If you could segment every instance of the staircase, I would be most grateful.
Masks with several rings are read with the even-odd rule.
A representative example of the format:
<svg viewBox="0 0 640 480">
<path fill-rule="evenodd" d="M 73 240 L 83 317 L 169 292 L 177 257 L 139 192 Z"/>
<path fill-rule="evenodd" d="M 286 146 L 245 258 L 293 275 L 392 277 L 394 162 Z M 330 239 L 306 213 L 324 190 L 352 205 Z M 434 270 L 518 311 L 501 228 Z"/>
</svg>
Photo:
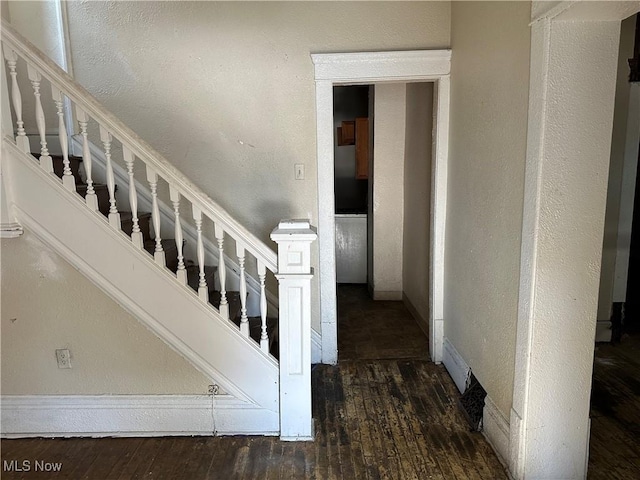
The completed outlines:
<svg viewBox="0 0 640 480">
<path fill-rule="evenodd" d="M 80 85 L 3 21 L 2 26 L 2 47 L 8 75 L 2 79 L 11 95 L 12 119 L 3 118 L 2 161 L 3 191 L 11 192 L 7 202 L 15 221 L 33 232 L 206 375 L 235 403 L 231 421 L 254 433 L 278 434 L 285 440 L 311 439 L 310 342 L 310 244 L 317 238 L 307 221 L 282 221 L 270 236 L 278 245 L 278 254 L 232 217 L 119 120 L 107 111 Z M 49 151 L 50 126 L 55 124 L 61 152 L 54 154 Z M 45 89 L 50 89 L 57 116 L 45 118 Z M 23 112 L 22 95 L 34 94 L 35 112 Z M 36 142 L 26 132 L 35 126 L 41 150 L 33 151 Z M 19 77 L 20 64 L 26 65 L 27 78 Z M 70 122 L 71 112 L 77 121 L 77 127 Z M 10 121 L 13 128 L 9 133 L 6 126 Z"/>
<path fill-rule="evenodd" d="M 119 211 L 121 226 L 122 231 L 131 238 L 136 224 L 144 240 L 143 245 L 145 250 L 153 256 L 157 244 L 151 234 L 152 229 L 151 212 L 138 212 L 136 222 L 132 211 Z M 209 303 L 219 310 L 222 298 L 220 290 L 215 287 L 220 284 L 217 274 L 217 265 L 204 265 L 204 279 L 208 287 L 208 295 Z M 82 198 L 86 199 L 88 188 L 85 175 L 81 173 L 82 158 L 74 155 L 67 155 L 68 161 L 72 176 L 76 182 L 76 191 Z M 176 275 L 180 262 L 176 241 L 172 238 L 161 240 L 161 245 L 165 255 L 166 267 Z M 230 320 L 240 327 L 243 320 L 242 313 L 242 303 L 240 299 L 240 291 L 226 291 L 226 297 Z M 266 323 L 269 349 L 269 353 L 275 358 L 279 358 L 277 335 L 277 318 L 267 316 Z M 109 214 L 109 196 L 107 184 L 93 184 L 93 189 L 97 198 L 98 211 L 107 218 Z M 195 259 L 183 258 L 187 279 L 187 285 L 197 292 L 199 287 L 199 269 Z M 260 316 L 249 316 L 245 319 L 249 324 L 249 336 L 259 344 L 262 333 Z M 54 174 L 62 180 L 64 173 L 65 160 L 63 155 L 51 155 Z M 39 159 L 39 154 L 35 152 L 30 153 L 35 159 Z M 183 251 L 187 241 L 183 239 Z M 117 183 L 113 190 L 117 191 Z M 250 295 L 246 293 L 245 300 Z"/>
</svg>

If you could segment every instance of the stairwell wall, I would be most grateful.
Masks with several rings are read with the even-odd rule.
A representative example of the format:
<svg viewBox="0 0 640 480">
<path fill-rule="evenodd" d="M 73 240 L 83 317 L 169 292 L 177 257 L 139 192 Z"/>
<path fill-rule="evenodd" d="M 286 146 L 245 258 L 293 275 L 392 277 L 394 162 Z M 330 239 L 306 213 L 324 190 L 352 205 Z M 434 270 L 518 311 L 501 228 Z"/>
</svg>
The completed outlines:
<svg viewBox="0 0 640 480">
<path fill-rule="evenodd" d="M 72 2 L 68 4 L 70 37 L 75 77 L 107 107 L 160 152 L 251 231 L 267 242 L 270 230 L 283 218 L 308 218 L 317 225 L 317 201 L 313 64 L 309 54 L 315 52 L 440 48 L 449 46 L 450 6 L 447 2 L 340 3 L 328 2 L 251 2 Z M 320 309 L 317 274 L 312 285 L 312 326 L 320 331 Z M 305 180 L 294 180 L 295 163 L 305 163 Z M 317 266 L 317 246 L 313 245 L 312 264 Z"/>
<path fill-rule="evenodd" d="M 19 239 L 3 239 L 1 245 L 1 347 L 2 351 L 1 390 L 3 395 L 180 394 L 206 394 L 210 381 L 182 357 L 168 347 L 127 312 L 34 235 L 27 230 Z M 70 349 L 72 369 L 57 369 L 55 349 Z"/>
</svg>

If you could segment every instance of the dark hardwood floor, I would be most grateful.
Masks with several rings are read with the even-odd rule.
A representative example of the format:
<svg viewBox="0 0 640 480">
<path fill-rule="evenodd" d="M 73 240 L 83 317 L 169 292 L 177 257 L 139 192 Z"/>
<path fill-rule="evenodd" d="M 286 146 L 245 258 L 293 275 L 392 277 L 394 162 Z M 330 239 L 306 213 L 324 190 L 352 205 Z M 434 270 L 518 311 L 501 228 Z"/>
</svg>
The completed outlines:
<svg viewBox="0 0 640 480">
<path fill-rule="evenodd" d="M 401 302 L 382 302 L 378 307 L 357 292 L 341 288 L 339 301 L 340 317 L 348 323 L 340 331 L 342 350 L 339 366 L 317 365 L 313 371 L 313 407 L 316 424 L 315 442 L 282 442 L 273 437 L 208 437 L 4 440 L 1 444 L 3 461 L 31 461 L 31 471 L 20 473 L 3 471 L 3 479 L 178 479 L 354 479 L 507 479 L 505 471 L 482 434 L 470 430 L 457 405 L 458 392 L 443 366 L 437 366 L 428 361 L 427 340 Z M 34 472 L 36 460 L 62 464 L 60 472 Z M 349 348 L 350 337 L 354 341 L 359 338 L 358 343 Z"/>
<path fill-rule="evenodd" d="M 591 429 L 589 467 L 588 479 L 640 479 L 640 333 L 631 335 L 624 335 L 620 344 L 598 344 L 595 353 L 591 406 Z"/>
</svg>

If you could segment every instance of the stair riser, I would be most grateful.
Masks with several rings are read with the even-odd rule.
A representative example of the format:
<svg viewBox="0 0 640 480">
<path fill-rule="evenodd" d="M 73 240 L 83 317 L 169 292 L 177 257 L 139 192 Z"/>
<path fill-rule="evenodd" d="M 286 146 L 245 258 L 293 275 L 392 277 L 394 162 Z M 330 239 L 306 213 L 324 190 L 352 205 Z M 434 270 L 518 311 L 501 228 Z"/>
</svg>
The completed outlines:
<svg viewBox="0 0 640 480">
<path fill-rule="evenodd" d="M 94 185 L 94 190 L 97 197 L 99 210 L 104 216 L 108 216 L 110 204 L 109 203 L 109 196 L 108 189 L 106 185 Z M 87 191 L 87 186 L 83 184 L 76 184 L 76 191 L 85 199 Z"/>
</svg>

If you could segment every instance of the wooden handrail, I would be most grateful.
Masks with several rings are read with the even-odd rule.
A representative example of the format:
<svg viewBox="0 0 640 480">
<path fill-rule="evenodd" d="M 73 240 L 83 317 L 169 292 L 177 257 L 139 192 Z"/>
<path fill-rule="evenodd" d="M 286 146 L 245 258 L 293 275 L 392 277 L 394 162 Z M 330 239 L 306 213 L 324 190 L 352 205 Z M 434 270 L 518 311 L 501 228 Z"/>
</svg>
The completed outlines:
<svg viewBox="0 0 640 480">
<path fill-rule="evenodd" d="M 69 98 L 84 109 L 88 114 L 104 127 L 144 163 L 151 166 L 163 179 L 179 190 L 181 195 L 199 208 L 228 234 L 237 240 L 272 272 L 277 272 L 277 254 L 267 245 L 250 232 L 177 169 L 159 153 L 98 102 L 89 92 L 6 22 L 2 19 L 2 40 L 34 67 Z"/>
</svg>

